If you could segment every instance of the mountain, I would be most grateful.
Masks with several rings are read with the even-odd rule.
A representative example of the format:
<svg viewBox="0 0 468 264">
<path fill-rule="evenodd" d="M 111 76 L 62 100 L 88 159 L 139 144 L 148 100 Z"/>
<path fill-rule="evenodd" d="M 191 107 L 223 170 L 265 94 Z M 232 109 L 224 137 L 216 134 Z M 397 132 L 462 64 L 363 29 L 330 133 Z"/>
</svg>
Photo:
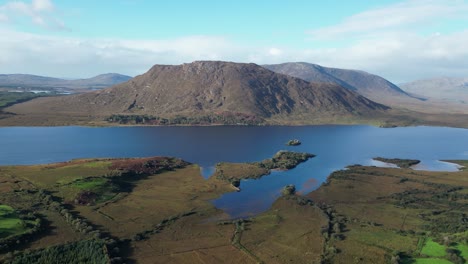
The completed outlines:
<svg viewBox="0 0 468 264">
<path fill-rule="evenodd" d="M 33 86 L 42 87 L 40 86 L 63 84 L 61 83 L 67 82 L 67 80 L 56 78 L 40 76 L 35 75 L 23 74 L 0 74 L 0 86 Z"/>
<path fill-rule="evenodd" d="M 320 120 L 346 120 L 350 118 L 367 118 L 377 113 L 385 111 L 388 107 L 374 102 L 350 90 L 333 83 L 310 83 L 301 79 L 274 72 L 255 64 L 236 63 L 217 61 L 198 61 L 181 65 L 155 65 L 147 72 L 128 81 L 103 90 L 67 96 L 43 98 L 14 106 L 6 109 L 10 112 L 21 114 L 54 114 L 92 116 L 107 116 L 115 114 L 136 115 L 146 115 L 172 117 L 177 115 L 186 116 L 200 116 L 223 113 L 230 113 L 251 115 L 265 119 L 294 121 L 310 123 Z"/>
<path fill-rule="evenodd" d="M 416 99 L 411 95 L 410 95 L 391 82 L 379 76 L 362 71 L 323 67 L 319 65 L 302 62 L 292 62 L 288 63 L 267 65 L 262 66 L 266 68 L 279 73 L 285 74 L 311 82 L 317 82 L 334 83 L 356 92 L 370 99 L 380 103 L 390 104 L 394 103 L 395 99 Z"/>
<path fill-rule="evenodd" d="M 91 78 L 85 79 L 70 80 L 26 74 L 0 74 L 0 87 L 25 88 L 34 88 L 55 89 L 59 88 L 66 89 L 96 89 L 103 88 L 127 81 L 132 78 L 132 77 L 115 73 L 108 73 L 106 74 L 102 74 Z"/>
<path fill-rule="evenodd" d="M 401 88 L 408 92 L 425 96 L 436 99 L 440 99 L 468 104 L 468 78 L 461 78 L 439 77 L 441 78 L 436 78 L 413 81 L 414 82 L 405 83 L 400 85 Z"/>
<path fill-rule="evenodd" d="M 131 79 L 132 77 L 120 74 L 114 73 L 109 73 L 105 74 L 102 74 L 91 78 L 74 80 L 72 82 L 77 85 L 88 86 L 106 86 L 106 87 L 125 82 Z"/>
</svg>

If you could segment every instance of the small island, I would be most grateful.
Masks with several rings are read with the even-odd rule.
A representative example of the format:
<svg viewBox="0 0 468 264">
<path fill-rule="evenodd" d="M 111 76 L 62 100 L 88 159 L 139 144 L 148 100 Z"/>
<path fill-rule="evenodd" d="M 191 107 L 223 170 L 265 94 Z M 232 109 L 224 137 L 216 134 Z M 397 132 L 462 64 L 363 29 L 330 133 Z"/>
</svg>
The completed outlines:
<svg viewBox="0 0 468 264">
<path fill-rule="evenodd" d="M 407 159 L 389 158 L 377 157 L 372 159 L 383 162 L 388 163 L 394 164 L 401 168 L 409 168 L 414 165 L 416 165 L 420 163 L 420 160 Z"/>
<path fill-rule="evenodd" d="M 291 184 L 287 185 L 282 189 L 282 194 L 283 196 L 294 195 L 296 193 L 296 189 L 295 185 Z"/>
<path fill-rule="evenodd" d="M 289 140 L 286 144 L 288 146 L 297 146 L 301 145 L 301 142 L 297 139 L 291 139 L 293 140 Z"/>
<path fill-rule="evenodd" d="M 276 153 L 271 159 L 266 159 L 260 162 L 244 163 L 232 163 L 222 162 L 217 164 L 216 167 L 215 177 L 219 179 L 229 181 L 234 187 L 238 188 L 242 179 L 257 179 L 269 174 L 273 170 L 288 170 L 294 168 L 301 163 L 306 161 L 310 158 L 316 157 L 315 155 L 308 153 L 293 152 L 281 150 Z"/>
</svg>

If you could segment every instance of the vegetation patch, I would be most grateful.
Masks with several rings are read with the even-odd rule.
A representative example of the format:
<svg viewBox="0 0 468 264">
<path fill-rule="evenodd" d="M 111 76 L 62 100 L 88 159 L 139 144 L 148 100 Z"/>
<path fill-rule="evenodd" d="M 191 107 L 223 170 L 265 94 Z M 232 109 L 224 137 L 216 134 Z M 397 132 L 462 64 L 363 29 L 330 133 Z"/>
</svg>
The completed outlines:
<svg viewBox="0 0 468 264">
<path fill-rule="evenodd" d="M 265 160 L 261 162 L 253 163 L 254 165 L 271 170 L 288 170 L 294 168 L 301 163 L 306 161 L 311 158 L 315 157 L 315 155 L 309 153 L 305 153 L 286 151 L 282 150 L 277 152 L 273 157 L 273 158 Z"/>
<path fill-rule="evenodd" d="M 119 190 L 118 185 L 114 184 L 111 179 L 103 177 L 98 178 L 92 177 L 94 178 L 90 178 L 82 179 L 78 180 L 69 184 L 70 187 L 77 190 L 78 192 L 75 197 L 74 202 L 75 204 L 86 205 L 104 202 L 114 197 Z"/>
<path fill-rule="evenodd" d="M 446 255 L 445 246 L 439 244 L 431 239 L 428 239 L 425 243 L 421 251 L 421 254 L 426 255 L 432 257 L 442 257 Z"/>
<path fill-rule="evenodd" d="M 219 179 L 226 180 L 232 183 L 235 187 L 239 187 L 241 179 L 256 179 L 269 174 L 273 170 L 288 170 L 294 168 L 301 163 L 306 161 L 311 158 L 316 156 L 312 154 L 286 151 L 278 151 L 271 159 L 267 159 L 260 162 L 246 163 L 218 163 L 216 166 L 215 177 Z"/>
<path fill-rule="evenodd" d="M 410 263 L 419 264 L 452 264 L 454 263 L 445 259 L 429 258 L 417 258 L 413 260 L 412 259 Z"/>
<path fill-rule="evenodd" d="M 289 140 L 286 144 L 288 146 L 297 146 L 301 145 L 301 142 L 297 139 L 291 139 L 293 140 Z"/>
<path fill-rule="evenodd" d="M 102 203 L 110 200 L 116 196 L 119 192 L 130 192 L 135 182 L 145 177 L 163 172 L 185 167 L 188 163 L 179 159 L 160 157 L 154 157 L 152 158 L 130 159 L 119 159 L 107 161 L 107 171 L 104 175 L 81 178 L 61 186 L 60 189 L 63 194 L 65 199 L 73 202 L 71 203 L 82 205 L 92 205 Z M 87 163 L 79 165 L 87 169 L 94 168 L 99 169 L 102 165 L 99 161 L 94 161 Z"/>
<path fill-rule="evenodd" d="M 110 263 L 110 259 L 107 253 L 107 248 L 103 241 L 97 240 L 86 240 L 73 243 L 50 247 L 41 250 L 37 250 L 30 252 L 22 252 L 13 256 L 11 260 L 7 260 L 4 262 L 11 264 L 20 264 L 35 263 L 39 264 L 58 263 L 80 264 L 83 263 L 106 264 Z"/>
<path fill-rule="evenodd" d="M 37 223 L 34 216 L 29 217 L 20 215 L 11 207 L 7 205 L 0 205 L 0 244 L 4 238 L 12 237 L 24 234 L 32 230 L 36 225 L 39 226 L 40 224 L 40 219 Z"/>
<path fill-rule="evenodd" d="M 94 190 L 101 189 L 109 182 L 107 179 L 103 178 L 87 178 L 85 179 L 81 179 L 71 183 L 70 185 L 76 188 L 84 190 Z"/>
<path fill-rule="evenodd" d="M 37 233 L 43 230 L 43 223 L 41 219 L 36 215 L 28 211 L 16 211 L 10 206 L 2 204 L 4 205 L 0 205 L 0 253 L 10 250 L 33 238 Z"/>
<path fill-rule="evenodd" d="M 111 179 L 104 177 L 91 177 L 76 180 L 70 183 L 64 185 L 60 185 L 59 190 L 59 195 L 63 198 L 65 202 L 69 204 L 84 205 L 93 205 L 97 203 L 104 202 L 114 197 L 119 190 L 118 186 L 112 183 Z"/>
<path fill-rule="evenodd" d="M 157 116 L 147 115 L 112 115 L 104 120 L 111 123 L 142 125 L 259 125 L 265 122 L 262 118 L 254 115 L 234 112 L 222 112 L 220 113 L 216 113 L 198 116 L 177 116 L 170 118 L 165 118 Z"/>
<path fill-rule="evenodd" d="M 10 92 L 0 91 L 0 109 L 5 108 L 14 104 L 15 104 L 27 101 L 38 97 L 47 95 L 46 93 L 42 93 L 24 92 Z"/>
<path fill-rule="evenodd" d="M 388 163 L 394 164 L 401 168 L 409 168 L 414 165 L 419 164 L 420 162 L 419 160 L 407 159 L 389 158 L 377 157 L 372 159 L 383 162 Z"/>
<path fill-rule="evenodd" d="M 2 171 L 6 174 L 12 174 L 19 178 L 27 181 L 36 186 L 44 188 L 50 188 L 55 185 L 65 185 L 76 180 L 91 177 L 100 177 L 111 173 L 109 167 L 112 163 L 107 159 L 100 159 L 96 160 L 74 160 L 67 162 L 40 165 L 22 166 L 12 166 L 2 167 Z M 87 162 L 91 162 L 94 166 L 87 166 Z"/>
<path fill-rule="evenodd" d="M 289 184 L 291 185 L 288 185 L 284 187 L 283 187 L 282 191 L 282 195 L 286 196 L 290 195 L 294 195 L 296 193 L 296 189 L 295 185 Z"/>
<path fill-rule="evenodd" d="M 13 208 L 7 205 L 0 205 L 0 238 L 1 238 L 7 237 L 11 235 L 19 234 L 25 231 L 25 227 L 23 222 L 18 216 L 15 212 Z"/>
<path fill-rule="evenodd" d="M 418 164 L 421 162 L 418 160 L 409 159 L 405 159 L 389 158 L 377 157 L 372 159 L 383 162 L 388 163 L 394 164 L 401 168 L 409 168 L 414 165 Z"/>
<path fill-rule="evenodd" d="M 121 190 L 120 186 L 114 182 L 112 178 L 104 177 L 92 177 L 78 180 L 69 184 L 66 188 L 68 190 L 75 194 L 73 198 L 73 203 L 81 205 L 92 205 L 108 201 L 117 195 Z"/>
<path fill-rule="evenodd" d="M 466 261 L 468 261 L 468 244 L 466 244 L 458 243 L 454 248 L 459 251 L 459 256 L 465 260 Z"/>
<path fill-rule="evenodd" d="M 326 182 L 318 189 L 310 194 L 311 199 L 323 207 L 328 206 L 334 209 L 344 220 L 341 224 L 343 228 L 341 234 L 345 239 L 331 239 L 328 244 L 337 249 L 337 253 L 327 258 L 331 263 L 346 263 L 350 260 L 361 263 L 394 263 L 465 263 L 466 259 L 458 245 L 465 245 L 467 238 L 467 222 L 468 200 L 465 192 L 468 187 L 467 172 L 463 171 L 449 173 L 445 172 L 436 172 L 416 171 L 409 169 L 401 169 L 358 166 L 351 166 L 346 170 L 338 171 L 331 174 Z"/>
<path fill-rule="evenodd" d="M 120 159 L 113 161 L 109 169 L 116 170 L 123 176 L 151 175 L 160 173 L 164 171 L 168 171 L 181 168 L 191 164 L 187 162 L 177 158 L 157 157 L 152 158 L 125 159 Z"/>
</svg>

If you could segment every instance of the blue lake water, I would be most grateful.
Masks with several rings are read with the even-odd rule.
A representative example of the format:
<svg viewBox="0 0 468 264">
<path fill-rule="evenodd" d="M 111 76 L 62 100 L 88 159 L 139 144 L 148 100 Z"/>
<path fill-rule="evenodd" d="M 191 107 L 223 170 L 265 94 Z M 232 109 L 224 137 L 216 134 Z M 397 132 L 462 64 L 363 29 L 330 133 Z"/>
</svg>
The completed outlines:
<svg viewBox="0 0 468 264">
<path fill-rule="evenodd" d="M 271 157 L 280 149 L 314 153 L 318 156 L 289 171 L 273 173 L 260 179 L 241 181 L 241 192 L 227 193 L 212 203 L 233 217 L 252 215 L 268 209 L 279 194 L 282 187 L 288 184 L 295 184 L 298 191 L 305 193 L 312 191 L 320 185 L 330 173 L 352 164 L 377 165 L 371 158 L 378 156 L 419 159 L 423 162 L 415 169 L 455 171 L 454 165 L 438 161 L 444 159 L 468 159 L 468 129 L 434 127 L 379 128 L 368 126 L 348 126 L 324 125 L 318 126 L 286 127 L 282 126 L 264 127 L 122 127 L 100 128 L 78 127 L 16 127 L 0 128 L 0 165 L 27 164 L 35 164 L 65 161 L 76 158 L 113 157 L 175 156 L 202 166 L 202 174 L 207 177 L 213 172 L 215 163 L 223 161 L 234 162 L 257 161 Z M 301 139 L 302 145 L 295 147 L 286 147 L 284 143 L 293 138 Z"/>
</svg>

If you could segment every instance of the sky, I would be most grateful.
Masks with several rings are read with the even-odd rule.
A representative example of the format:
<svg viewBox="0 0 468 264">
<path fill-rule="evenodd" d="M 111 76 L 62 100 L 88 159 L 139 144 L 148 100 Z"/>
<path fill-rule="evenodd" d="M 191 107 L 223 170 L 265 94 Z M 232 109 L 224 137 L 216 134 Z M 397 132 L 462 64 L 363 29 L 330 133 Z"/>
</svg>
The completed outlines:
<svg viewBox="0 0 468 264">
<path fill-rule="evenodd" d="M 22 73 L 67 78 L 85 78 L 104 73 L 113 72 L 134 76 L 144 73 L 154 64 L 174 64 L 189 63 L 196 60 L 219 60 L 268 64 L 299 61 L 319 64 L 323 66 L 362 70 L 379 75 L 396 83 L 441 76 L 456 77 L 468 77 L 468 0 L 381 0 L 377 1 L 353 0 L 335 0 L 321 1 L 299 0 L 284 1 L 270 0 L 231 1 L 209 0 L 163 0 L 0 0 L 0 74 Z"/>
</svg>

